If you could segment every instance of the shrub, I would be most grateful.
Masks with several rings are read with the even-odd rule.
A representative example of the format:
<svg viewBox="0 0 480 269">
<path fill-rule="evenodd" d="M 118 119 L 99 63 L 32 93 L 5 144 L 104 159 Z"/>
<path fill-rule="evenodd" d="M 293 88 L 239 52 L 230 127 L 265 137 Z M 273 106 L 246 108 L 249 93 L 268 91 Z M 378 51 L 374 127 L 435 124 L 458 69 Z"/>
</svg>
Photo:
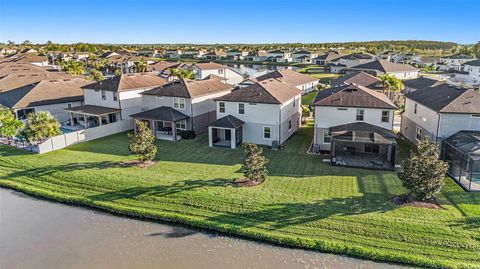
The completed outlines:
<svg viewBox="0 0 480 269">
<path fill-rule="evenodd" d="M 447 163 L 438 159 L 439 157 L 439 151 L 438 144 L 425 141 L 421 141 L 411 153 L 409 158 L 404 161 L 402 165 L 404 170 L 403 172 L 398 173 L 398 177 L 402 180 L 403 186 L 409 190 L 409 195 L 412 200 L 425 201 L 434 198 L 434 195 L 440 191 L 444 183 L 443 181 L 448 168 Z"/>
<path fill-rule="evenodd" d="M 153 160 L 157 152 L 157 148 L 154 144 L 155 139 L 150 130 L 145 122 L 141 121 L 135 120 L 136 128 L 136 134 L 129 134 L 130 141 L 129 150 L 132 154 L 137 155 L 137 159 L 142 163 Z"/>
<path fill-rule="evenodd" d="M 245 179 L 256 182 L 263 182 L 265 179 L 268 173 L 266 166 L 269 160 L 262 155 L 263 149 L 254 144 L 250 143 L 244 143 L 243 146 L 246 156 L 242 169 L 244 171 L 244 175 Z"/>
<path fill-rule="evenodd" d="M 47 139 L 51 137 L 56 136 L 61 134 L 60 129 L 60 125 L 57 119 L 55 119 L 49 112 L 43 111 L 37 112 L 29 113 L 26 118 L 26 126 L 23 133 L 29 143 L 38 142 L 38 141 L 42 142 Z"/>
<path fill-rule="evenodd" d="M 180 135 L 182 139 L 194 139 L 195 137 L 195 132 L 192 130 L 181 130 L 180 132 L 179 130 L 179 135 Z"/>
</svg>

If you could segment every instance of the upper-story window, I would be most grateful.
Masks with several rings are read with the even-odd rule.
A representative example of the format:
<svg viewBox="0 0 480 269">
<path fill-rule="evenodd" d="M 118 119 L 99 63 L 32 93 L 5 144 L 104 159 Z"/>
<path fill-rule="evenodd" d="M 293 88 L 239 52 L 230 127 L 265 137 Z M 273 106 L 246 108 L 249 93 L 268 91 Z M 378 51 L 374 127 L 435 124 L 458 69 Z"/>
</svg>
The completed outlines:
<svg viewBox="0 0 480 269">
<path fill-rule="evenodd" d="M 386 110 L 383 110 L 382 113 L 381 122 L 387 122 L 388 124 L 390 117 L 390 111 Z"/>
<path fill-rule="evenodd" d="M 415 103 L 414 106 L 414 114 L 417 114 L 417 103 Z"/>
<path fill-rule="evenodd" d="M 356 120 L 359 121 L 364 121 L 364 109 L 357 109 L 356 116 Z"/>
<path fill-rule="evenodd" d="M 118 96 L 116 92 L 113 92 L 113 99 L 114 101 L 118 101 Z"/>
<path fill-rule="evenodd" d="M 238 113 L 241 114 L 245 114 L 245 104 L 241 103 L 238 104 L 238 110 L 239 108 Z"/>
<path fill-rule="evenodd" d="M 223 75 L 224 73 L 224 69 L 218 69 L 218 73 L 219 75 Z"/>
<path fill-rule="evenodd" d="M 173 100 L 174 104 L 174 108 L 179 109 L 185 109 L 185 99 L 183 98 L 179 98 L 175 97 Z"/>
<path fill-rule="evenodd" d="M 264 127 L 264 133 L 263 131 L 264 139 L 271 139 L 271 131 L 270 127 Z"/>
<path fill-rule="evenodd" d="M 224 102 L 220 102 L 219 105 L 219 112 L 221 113 L 225 113 L 225 103 Z"/>
<path fill-rule="evenodd" d="M 104 90 L 101 91 L 102 100 L 106 100 L 106 94 Z"/>
</svg>

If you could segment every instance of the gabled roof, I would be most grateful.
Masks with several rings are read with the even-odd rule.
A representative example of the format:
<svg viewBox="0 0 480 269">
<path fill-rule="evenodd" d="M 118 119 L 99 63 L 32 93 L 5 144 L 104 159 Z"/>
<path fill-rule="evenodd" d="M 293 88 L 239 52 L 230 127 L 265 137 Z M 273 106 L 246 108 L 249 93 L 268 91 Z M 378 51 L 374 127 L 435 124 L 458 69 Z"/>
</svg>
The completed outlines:
<svg viewBox="0 0 480 269">
<path fill-rule="evenodd" d="M 475 66 L 480 66 L 480 60 L 478 59 L 476 60 L 469 61 L 465 63 L 464 64 L 464 65 Z"/>
<path fill-rule="evenodd" d="M 444 56 L 440 58 L 449 59 L 474 59 L 474 57 L 464 54 L 453 54 L 455 55 L 445 56 Z"/>
<path fill-rule="evenodd" d="M 10 74 L 0 78 L 0 93 L 15 89 L 24 86 L 31 84 L 37 83 L 43 80 L 62 79 L 70 78 L 74 78 L 73 76 L 60 72 L 50 72 L 46 71 L 41 73 L 24 73 L 26 74 L 16 73 Z"/>
<path fill-rule="evenodd" d="M 406 87 L 412 88 L 417 90 L 421 90 L 426 88 L 438 86 L 439 85 L 444 83 L 446 82 L 423 77 L 419 77 L 419 78 L 407 80 L 404 80 L 403 83 Z"/>
<path fill-rule="evenodd" d="M 352 67 L 350 68 L 352 69 L 363 70 L 374 70 L 379 71 L 384 73 L 397 72 L 414 71 L 418 71 L 418 69 L 410 65 L 406 64 L 396 64 L 386 60 L 382 60 L 381 59 L 362 64 Z"/>
<path fill-rule="evenodd" d="M 348 84 L 346 85 L 327 89 L 319 91 L 318 92 L 312 104 L 312 105 L 317 106 L 351 107 L 368 108 L 395 109 L 396 107 L 390 99 L 384 94 L 357 84 Z"/>
<path fill-rule="evenodd" d="M 319 80 L 311 76 L 303 74 L 287 69 L 284 70 L 277 70 L 255 78 L 256 81 L 263 81 L 269 79 L 274 79 L 291 84 L 291 85 L 298 86 L 307 83 Z"/>
<path fill-rule="evenodd" d="M 176 122 L 185 119 L 189 118 L 190 117 L 177 110 L 173 108 L 164 106 L 160 107 L 141 112 L 130 116 L 131 117 L 135 119 L 141 119 L 156 120 L 161 121 Z"/>
<path fill-rule="evenodd" d="M 299 50 L 301 51 L 295 51 L 291 53 L 293 54 L 312 54 L 308 51 L 304 50 Z"/>
<path fill-rule="evenodd" d="M 315 59 L 329 61 L 345 56 L 344 54 L 332 51 L 328 52 L 324 54 L 320 55 Z"/>
<path fill-rule="evenodd" d="M 226 116 L 216 120 L 209 124 L 209 126 L 214 127 L 223 128 L 227 128 L 232 129 L 237 128 L 245 124 L 245 122 L 231 115 L 228 115 Z"/>
<path fill-rule="evenodd" d="M 166 96 L 189 98 L 193 98 L 208 95 L 231 90 L 232 86 L 224 83 L 219 79 L 211 77 L 213 78 L 206 80 L 198 80 L 182 79 L 162 85 L 146 91 L 141 94 L 145 95 Z"/>
<path fill-rule="evenodd" d="M 179 67 L 181 63 L 177 62 L 160 61 L 149 65 L 150 70 L 159 71 L 163 71 L 166 69 L 173 68 L 177 68 Z"/>
<path fill-rule="evenodd" d="M 422 89 L 405 95 L 405 97 L 423 105 L 439 113 L 467 113 L 465 114 L 473 113 L 475 114 L 480 113 L 480 93 L 467 89 L 453 86 L 445 83 L 438 86 Z"/>
<path fill-rule="evenodd" d="M 112 78 L 108 78 L 104 80 L 97 82 L 92 83 L 83 87 L 84 89 L 88 89 L 110 91 L 116 91 L 120 92 L 139 89 L 147 88 L 151 88 L 163 85 L 169 83 L 166 80 L 156 75 L 149 73 L 132 73 L 130 74 L 124 74 Z"/>
<path fill-rule="evenodd" d="M 195 63 L 190 67 L 191 69 L 194 65 L 195 66 L 202 70 L 206 70 L 221 69 L 227 69 L 228 67 L 228 66 L 212 62 L 208 62 L 210 63 Z"/>
<path fill-rule="evenodd" d="M 276 53 L 274 54 L 282 53 L 283 55 L 284 51 L 278 49 L 276 50 L 268 51 L 268 53 Z"/>
<path fill-rule="evenodd" d="M 346 59 L 374 59 L 375 57 L 375 55 L 368 53 L 355 53 L 351 54 L 345 55 L 339 58 Z"/>
<path fill-rule="evenodd" d="M 301 94 L 301 91 L 294 86 L 288 83 L 282 82 L 278 80 L 274 79 L 270 79 L 261 81 L 243 88 L 237 89 L 228 94 L 215 99 L 215 101 L 245 102 L 257 103 L 276 104 L 282 104 L 290 100 L 296 96 Z"/>
<path fill-rule="evenodd" d="M 26 63 L 5 62 L 0 64 L 0 77 L 7 76 L 5 75 L 12 74 L 16 74 L 21 73 L 19 74 L 34 73 L 43 73 L 50 72 L 43 68 L 32 64 Z"/>
<path fill-rule="evenodd" d="M 330 86 L 334 87 L 346 84 L 352 84 L 352 83 L 367 87 L 371 86 L 375 86 L 374 84 L 378 83 L 379 79 L 367 73 L 361 71 L 357 72 L 354 72 L 332 80 L 330 82 Z"/>
<path fill-rule="evenodd" d="M 33 84 L 30 84 L 19 88 L 2 93 L 0 93 L 0 103 L 6 106 L 14 109 L 19 108 L 68 102 L 83 100 L 83 92 L 82 87 L 89 82 L 84 79 L 77 78 L 73 79 L 68 79 L 46 80 Z"/>
</svg>

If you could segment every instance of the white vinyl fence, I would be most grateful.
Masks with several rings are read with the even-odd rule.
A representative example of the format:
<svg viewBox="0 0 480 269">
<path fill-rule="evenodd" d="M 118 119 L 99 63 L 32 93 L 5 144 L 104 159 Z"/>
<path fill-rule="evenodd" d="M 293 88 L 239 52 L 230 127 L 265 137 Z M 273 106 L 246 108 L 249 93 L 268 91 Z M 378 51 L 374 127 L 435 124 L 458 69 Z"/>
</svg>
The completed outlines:
<svg viewBox="0 0 480 269">
<path fill-rule="evenodd" d="M 37 145 L 34 151 L 40 154 L 64 148 L 69 146 L 75 144 L 88 141 L 122 132 L 134 129 L 134 124 L 133 120 L 129 119 L 108 124 L 92 128 L 85 129 L 71 132 L 56 136 L 48 139 L 42 143 Z"/>
</svg>

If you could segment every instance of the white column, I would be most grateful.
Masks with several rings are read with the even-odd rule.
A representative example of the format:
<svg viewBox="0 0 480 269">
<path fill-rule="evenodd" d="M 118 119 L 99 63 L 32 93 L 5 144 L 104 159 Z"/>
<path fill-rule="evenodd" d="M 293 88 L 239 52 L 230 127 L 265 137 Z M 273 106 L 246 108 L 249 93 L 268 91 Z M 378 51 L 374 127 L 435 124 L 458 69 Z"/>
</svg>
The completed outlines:
<svg viewBox="0 0 480 269">
<path fill-rule="evenodd" d="M 88 124 L 86 116 L 86 114 L 83 114 L 85 126 L 85 128 L 88 128 Z"/>
<path fill-rule="evenodd" d="M 231 135 L 231 147 L 232 149 L 236 148 L 236 136 L 235 129 L 230 129 Z"/>
<path fill-rule="evenodd" d="M 213 132 L 212 127 L 209 126 L 208 129 L 208 139 L 209 147 L 213 147 Z"/>
<path fill-rule="evenodd" d="M 102 116 L 99 116 L 98 118 L 99 122 L 99 126 L 102 126 Z"/>
</svg>

